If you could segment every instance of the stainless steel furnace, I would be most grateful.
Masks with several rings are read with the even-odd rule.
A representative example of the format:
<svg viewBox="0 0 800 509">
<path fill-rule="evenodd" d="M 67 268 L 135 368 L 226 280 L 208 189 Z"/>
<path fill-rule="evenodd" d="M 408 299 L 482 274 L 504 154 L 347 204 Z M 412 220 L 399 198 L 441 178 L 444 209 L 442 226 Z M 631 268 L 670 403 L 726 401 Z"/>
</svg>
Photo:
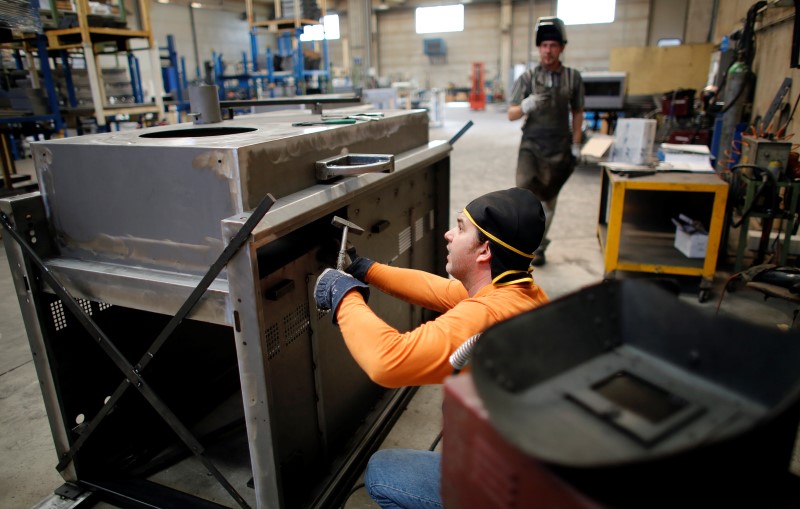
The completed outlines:
<svg viewBox="0 0 800 509">
<path fill-rule="evenodd" d="M 366 228 L 366 234 L 352 239 L 359 251 L 379 261 L 444 274 L 444 241 L 449 209 L 449 142 L 429 140 L 427 113 L 413 110 L 386 112 L 380 120 L 344 125 L 297 127 L 292 124 L 311 119 L 311 112 L 298 111 L 248 116 L 202 127 L 186 124 L 41 142 L 32 147 L 42 192 L 1 200 L 0 208 L 32 251 L 28 253 L 8 234 L 5 243 L 64 479 L 113 501 L 118 496 L 140 503 L 175 501 L 191 506 L 329 507 L 342 499 L 412 394 L 412 389 L 386 390 L 373 384 L 353 362 L 328 314 L 317 312 L 310 292 L 340 231 L 330 225 L 335 214 Z M 278 199 L 182 323 L 163 339 L 165 327 L 267 193 Z M 369 305 L 398 329 L 409 329 L 428 318 L 426 311 L 374 292 Z M 52 273 L 83 309 L 75 313 L 47 280 Z M 360 159 L 352 154 L 379 154 L 371 166 L 355 168 Z M 89 316 L 104 336 L 80 326 Z M 166 340 L 151 357 L 156 337 Z M 373 169 L 378 173 L 352 174 Z"/>
</svg>

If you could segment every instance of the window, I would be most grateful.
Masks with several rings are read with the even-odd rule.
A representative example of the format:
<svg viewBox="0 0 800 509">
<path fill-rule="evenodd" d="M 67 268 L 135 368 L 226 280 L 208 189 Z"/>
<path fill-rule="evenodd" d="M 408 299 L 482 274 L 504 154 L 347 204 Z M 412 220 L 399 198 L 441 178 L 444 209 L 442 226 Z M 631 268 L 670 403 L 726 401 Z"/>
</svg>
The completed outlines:
<svg viewBox="0 0 800 509">
<path fill-rule="evenodd" d="M 567 25 L 610 23 L 614 21 L 615 15 L 615 0 L 558 0 L 557 7 L 557 16 Z"/>
<path fill-rule="evenodd" d="M 461 3 L 457 5 L 452 5 L 432 7 L 421 7 L 415 9 L 416 34 L 446 32 L 458 32 L 464 30 L 464 7 Z"/>
<path fill-rule="evenodd" d="M 663 39 L 659 39 L 657 42 L 657 46 L 659 47 L 676 46 L 681 45 L 681 39 L 679 38 L 665 38 Z"/>
<path fill-rule="evenodd" d="M 299 36 L 301 41 L 316 41 L 325 38 L 329 40 L 335 40 L 340 38 L 339 21 L 339 17 L 337 14 L 325 15 L 321 20 L 321 24 L 317 25 L 305 25 L 303 33 Z"/>
</svg>

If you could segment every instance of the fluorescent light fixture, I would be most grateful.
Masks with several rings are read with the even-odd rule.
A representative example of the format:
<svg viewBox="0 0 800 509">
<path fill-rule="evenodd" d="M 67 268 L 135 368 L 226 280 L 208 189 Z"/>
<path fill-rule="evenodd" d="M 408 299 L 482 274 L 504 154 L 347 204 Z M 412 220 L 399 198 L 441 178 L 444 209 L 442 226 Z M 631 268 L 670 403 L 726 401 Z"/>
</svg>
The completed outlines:
<svg viewBox="0 0 800 509">
<path fill-rule="evenodd" d="M 193 2 L 189 5 L 193 8 L 201 8 L 202 6 L 202 4 L 198 2 Z"/>
</svg>

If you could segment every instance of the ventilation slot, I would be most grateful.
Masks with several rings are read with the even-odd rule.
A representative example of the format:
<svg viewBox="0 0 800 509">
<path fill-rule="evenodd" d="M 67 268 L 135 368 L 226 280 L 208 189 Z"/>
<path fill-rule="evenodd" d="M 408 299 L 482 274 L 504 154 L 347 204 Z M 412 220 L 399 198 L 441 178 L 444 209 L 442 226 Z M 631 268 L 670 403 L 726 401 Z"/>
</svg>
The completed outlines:
<svg viewBox="0 0 800 509">
<path fill-rule="evenodd" d="M 317 319 L 320 320 L 330 312 L 330 310 L 325 310 L 318 308 L 317 309 Z"/>
<path fill-rule="evenodd" d="M 399 254 L 401 254 L 408 250 L 411 246 L 411 228 L 409 227 L 400 232 L 398 239 Z"/>
<path fill-rule="evenodd" d="M 428 229 L 432 231 L 435 227 L 435 218 L 434 211 L 432 210 L 427 214 L 428 222 Z"/>
<path fill-rule="evenodd" d="M 83 299 L 78 298 L 77 301 L 81 307 L 86 313 L 86 314 L 91 316 L 93 314 L 92 310 L 91 301 Z"/>
<path fill-rule="evenodd" d="M 425 233 L 424 228 L 424 218 L 421 217 L 415 221 L 414 230 L 415 237 L 413 241 L 418 242 L 423 238 Z"/>
<path fill-rule="evenodd" d="M 103 311 L 112 307 L 112 305 L 107 303 L 102 302 L 98 302 L 98 307 L 99 311 Z"/>
<path fill-rule="evenodd" d="M 274 358 L 280 351 L 281 346 L 280 341 L 279 329 L 277 324 L 273 324 L 267 329 L 265 334 L 266 338 L 266 344 L 268 356 L 268 360 Z"/>
<path fill-rule="evenodd" d="M 283 317 L 284 333 L 286 339 L 285 343 L 288 345 L 298 338 L 306 333 L 309 327 L 309 313 L 307 303 L 304 303 L 291 313 L 290 313 Z"/>
<path fill-rule="evenodd" d="M 51 303 L 50 306 L 52 314 L 54 326 L 56 331 L 66 328 L 67 324 L 62 302 L 58 300 Z"/>
</svg>

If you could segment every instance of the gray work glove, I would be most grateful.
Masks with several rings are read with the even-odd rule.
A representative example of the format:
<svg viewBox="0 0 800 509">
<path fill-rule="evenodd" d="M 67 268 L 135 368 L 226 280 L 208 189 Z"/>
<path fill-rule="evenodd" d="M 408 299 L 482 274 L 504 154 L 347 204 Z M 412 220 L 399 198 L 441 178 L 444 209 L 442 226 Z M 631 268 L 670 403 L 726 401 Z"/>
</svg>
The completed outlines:
<svg viewBox="0 0 800 509">
<path fill-rule="evenodd" d="M 346 249 L 345 266 L 344 271 L 353 276 L 362 282 L 366 283 L 366 275 L 369 269 L 375 262 L 368 258 L 359 256 L 356 251 L 355 247 L 352 246 Z"/>
<path fill-rule="evenodd" d="M 314 289 L 314 299 L 319 309 L 332 311 L 332 320 L 334 324 L 338 323 L 336 316 L 336 312 L 343 297 L 351 290 L 356 289 L 363 294 L 365 300 L 368 300 L 369 294 L 369 286 L 347 273 L 334 269 L 325 269 L 317 279 Z"/>
<path fill-rule="evenodd" d="M 524 114 L 529 115 L 544 104 L 548 96 L 545 94 L 531 94 L 522 101 L 520 105 L 522 110 Z"/>
<path fill-rule="evenodd" d="M 571 151 L 573 156 L 580 161 L 581 157 L 581 144 L 579 143 L 573 143 L 571 147 Z"/>
</svg>

